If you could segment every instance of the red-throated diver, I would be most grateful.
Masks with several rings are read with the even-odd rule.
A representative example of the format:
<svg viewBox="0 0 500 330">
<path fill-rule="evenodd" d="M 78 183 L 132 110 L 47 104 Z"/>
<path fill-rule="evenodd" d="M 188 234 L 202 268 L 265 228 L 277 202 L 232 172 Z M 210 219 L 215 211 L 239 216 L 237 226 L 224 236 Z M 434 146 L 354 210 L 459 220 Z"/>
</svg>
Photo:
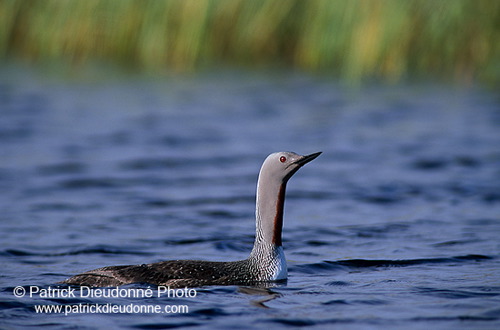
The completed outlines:
<svg viewBox="0 0 500 330">
<path fill-rule="evenodd" d="M 76 275 L 62 282 L 66 284 L 97 287 L 115 286 L 133 283 L 145 283 L 175 287 L 214 285 L 250 285 L 262 282 L 285 280 L 287 276 L 287 267 L 282 244 L 282 236 L 283 214 L 286 184 L 293 174 L 304 165 L 319 156 L 321 152 L 314 153 L 306 156 L 302 156 L 292 152 L 279 152 L 268 155 L 261 168 L 257 184 L 256 207 L 256 236 L 253 249 L 247 259 L 238 261 L 226 262 L 218 262 L 195 260 L 173 260 L 141 265 L 108 266 Z"/>
</svg>

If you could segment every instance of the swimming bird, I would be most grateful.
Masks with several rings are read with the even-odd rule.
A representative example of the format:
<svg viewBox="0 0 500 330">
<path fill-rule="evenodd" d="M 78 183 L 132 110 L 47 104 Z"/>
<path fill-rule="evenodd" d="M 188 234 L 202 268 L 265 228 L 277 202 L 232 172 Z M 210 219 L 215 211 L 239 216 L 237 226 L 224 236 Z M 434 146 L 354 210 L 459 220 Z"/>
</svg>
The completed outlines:
<svg viewBox="0 0 500 330">
<path fill-rule="evenodd" d="M 282 232 L 286 183 L 302 166 L 318 157 L 322 153 L 319 152 L 304 156 L 291 152 L 277 152 L 268 156 L 261 167 L 258 179 L 256 197 L 256 235 L 253 248 L 248 258 L 243 260 L 226 262 L 220 262 L 197 260 L 172 260 L 140 265 L 107 266 L 76 275 L 62 282 L 64 284 L 95 287 L 103 287 L 116 286 L 133 283 L 145 283 L 175 287 L 190 287 L 210 285 L 254 285 L 260 283 L 287 280 L 287 267 L 282 244 Z"/>
</svg>

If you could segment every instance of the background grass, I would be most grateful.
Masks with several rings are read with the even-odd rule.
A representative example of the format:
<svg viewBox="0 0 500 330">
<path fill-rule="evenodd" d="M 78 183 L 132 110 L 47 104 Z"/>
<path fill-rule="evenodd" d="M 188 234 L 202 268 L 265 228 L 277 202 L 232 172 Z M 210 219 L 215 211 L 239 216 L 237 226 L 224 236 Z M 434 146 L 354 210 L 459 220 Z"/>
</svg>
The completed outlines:
<svg viewBox="0 0 500 330">
<path fill-rule="evenodd" d="M 497 84 L 500 74 L 500 0 L 236 0 L 0 0 L 0 58 L 20 58 L 38 62 L 57 61 L 81 64 L 90 61 L 110 61 L 147 71 L 192 71 L 219 65 L 234 65 L 254 67 L 288 67 L 331 75 L 353 81 L 376 77 L 394 81 L 404 78 L 429 77 L 459 81 L 479 81 Z"/>
</svg>

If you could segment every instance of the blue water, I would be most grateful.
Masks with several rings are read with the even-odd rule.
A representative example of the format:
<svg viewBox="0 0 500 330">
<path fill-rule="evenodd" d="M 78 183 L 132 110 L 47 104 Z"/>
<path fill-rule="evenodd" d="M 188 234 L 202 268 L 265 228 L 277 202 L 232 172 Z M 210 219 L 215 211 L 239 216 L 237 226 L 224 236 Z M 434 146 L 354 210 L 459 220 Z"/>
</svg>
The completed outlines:
<svg viewBox="0 0 500 330">
<path fill-rule="evenodd" d="M 379 85 L 352 90 L 331 81 L 297 74 L 228 72 L 162 78 L 131 75 L 54 75 L 16 67 L 2 67 L 0 79 L 0 328 L 92 328 L 115 327 L 149 329 L 184 327 L 199 328 L 279 328 L 304 326 L 321 329 L 492 329 L 500 327 L 500 109 L 498 96 L 487 90 L 431 84 Z M 283 238 L 289 269 L 288 283 L 266 288 L 214 287 L 196 288 L 196 298 L 171 298 L 155 295 L 149 298 L 74 298 L 14 297 L 16 287 L 58 288 L 57 282 L 77 273 L 107 265 L 138 264 L 174 259 L 235 260 L 245 258 L 253 246 L 255 191 L 259 167 L 269 152 L 289 150 L 304 154 L 323 150 L 323 154 L 298 172 L 288 183 Z M 154 313 L 82 314 L 36 313 L 36 305 L 107 305 L 188 305 L 188 314 Z M 147 290 L 149 286 L 136 283 L 125 288 Z"/>
</svg>

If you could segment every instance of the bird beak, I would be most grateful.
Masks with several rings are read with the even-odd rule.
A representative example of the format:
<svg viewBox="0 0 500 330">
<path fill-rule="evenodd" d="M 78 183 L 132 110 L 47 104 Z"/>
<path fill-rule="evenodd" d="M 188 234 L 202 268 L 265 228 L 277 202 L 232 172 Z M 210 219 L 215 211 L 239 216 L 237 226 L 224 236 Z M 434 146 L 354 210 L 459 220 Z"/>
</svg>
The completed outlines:
<svg viewBox="0 0 500 330">
<path fill-rule="evenodd" d="M 304 165 L 318 157 L 322 152 L 318 152 L 309 155 L 303 156 L 298 159 L 294 162 L 289 165 L 288 167 L 292 168 L 291 169 L 289 173 L 283 178 L 283 182 L 286 183 L 289 179 L 294 174 Z"/>
<path fill-rule="evenodd" d="M 295 163 L 296 164 L 300 167 L 304 165 L 318 157 L 322 152 L 317 152 L 312 154 L 304 156 L 298 159 Z"/>
</svg>

